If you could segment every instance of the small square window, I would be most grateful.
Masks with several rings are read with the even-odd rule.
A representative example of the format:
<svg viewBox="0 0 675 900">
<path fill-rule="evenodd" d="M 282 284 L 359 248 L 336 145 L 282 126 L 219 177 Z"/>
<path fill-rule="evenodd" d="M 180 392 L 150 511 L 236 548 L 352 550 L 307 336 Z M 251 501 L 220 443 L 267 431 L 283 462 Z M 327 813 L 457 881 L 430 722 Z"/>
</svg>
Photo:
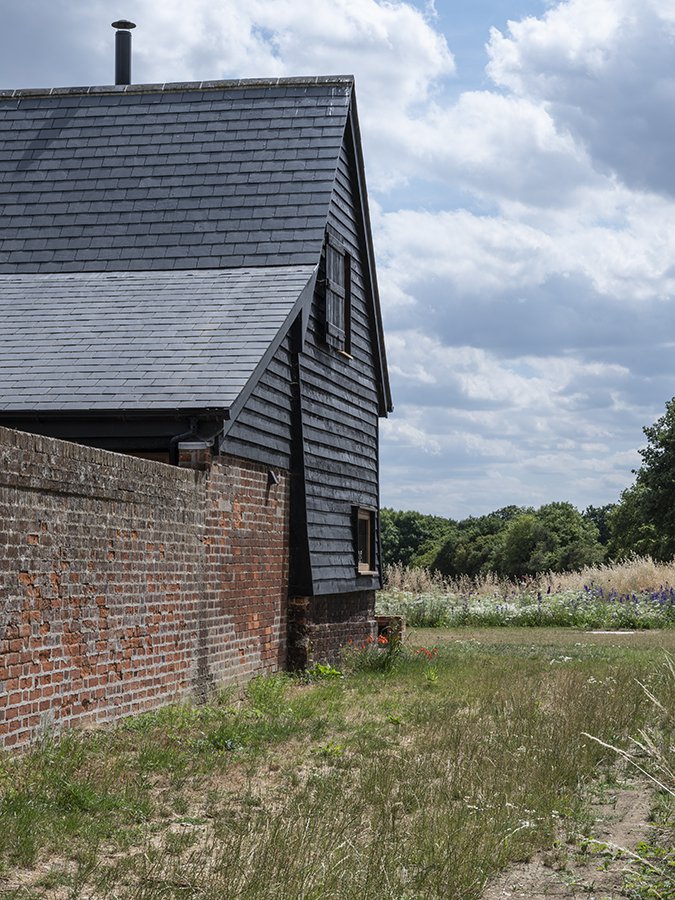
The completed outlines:
<svg viewBox="0 0 675 900">
<path fill-rule="evenodd" d="M 359 574 L 377 574 L 376 563 L 375 543 L 376 531 L 375 511 L 362 508 L 356 508 L 356 517 L 357 570 Z"/>
<path fill-rule="evenodd" d="M 327 344 L 336 350 L 349 355 L 351 351 L 351 294 L 350 290 L 351 274 L 351 259 L 339 237 L 330 229 L 326 235 L 324 259 L 325 271 L 325 339 Z"/>
</svg>

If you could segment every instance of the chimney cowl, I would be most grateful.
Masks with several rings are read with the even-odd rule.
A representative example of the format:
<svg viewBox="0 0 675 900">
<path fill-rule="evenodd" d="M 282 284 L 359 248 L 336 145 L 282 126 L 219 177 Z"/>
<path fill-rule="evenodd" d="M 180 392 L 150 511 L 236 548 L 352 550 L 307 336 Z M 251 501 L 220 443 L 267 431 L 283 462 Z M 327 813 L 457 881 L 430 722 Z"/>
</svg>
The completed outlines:
<svg viewBox="0 0 675 900">
<path fill-rule="evenodd" d="M 112 23 L 112 27 L 118 29 L 123 29 L 128 30 L 132 29 L 136 27 L 135 23 L 127 20 L 122 19 Z"/>
</svg>

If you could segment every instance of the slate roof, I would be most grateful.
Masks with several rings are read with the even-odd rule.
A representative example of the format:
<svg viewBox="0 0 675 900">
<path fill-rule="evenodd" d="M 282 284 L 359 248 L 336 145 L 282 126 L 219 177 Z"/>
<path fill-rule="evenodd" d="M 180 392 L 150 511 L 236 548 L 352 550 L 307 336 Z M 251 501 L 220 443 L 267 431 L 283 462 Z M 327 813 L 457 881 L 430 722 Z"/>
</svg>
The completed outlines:
<svg viewBox="0 0 675 900">
<path fill-rule="evenodd" d="M 353 91 L 353 78 L 341 77 L 205 82 L 201 83 L 11 91 L 0 91 L 0 273 L 222 268 L 316 264 L 319 258 L 334 178 Z"/>
<path fill-rule="evenodd" d="M 235 398 L 247 395 L 283 336 L 290 314 L 311 298 L 345 132 L 351 133 L 360 185 L 363 172 L 352 76 L 0 91 L 0 416 L 10 419 L 14 413 L 229 410 Z M 359 192 L 364 220 L 367 266 L 374 298 L 383 410 L 391 408 L 365 191 Z"/>
<path fill-rule="evenodd" d="M 217 271 L 186 270 L 178 272 L 0 275 L 0 412 L 56 411 L 91 412 L 100 411 L 228 409 L 284 334 L 283 325 L 297 314 L 298 307 L 313 289 L 315 266 L 241 268 Z"/>
</svg>

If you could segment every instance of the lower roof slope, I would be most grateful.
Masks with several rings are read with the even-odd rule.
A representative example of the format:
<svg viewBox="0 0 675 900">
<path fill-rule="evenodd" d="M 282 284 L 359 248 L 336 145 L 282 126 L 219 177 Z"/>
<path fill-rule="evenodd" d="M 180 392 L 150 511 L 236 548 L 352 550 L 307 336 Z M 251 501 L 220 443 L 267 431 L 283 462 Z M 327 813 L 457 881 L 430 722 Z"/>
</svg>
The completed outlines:
<svg viewBox="0 0 675 900">
<path fill-rule="evenodd" d="M 227 410 L 252 381 L 285 333 L 284 324 L 292 319 L 314 288 L 315 265 L 247 269 L 165 272 L 0 275 L 0 413 L 87 412 Z"/>
</svg>

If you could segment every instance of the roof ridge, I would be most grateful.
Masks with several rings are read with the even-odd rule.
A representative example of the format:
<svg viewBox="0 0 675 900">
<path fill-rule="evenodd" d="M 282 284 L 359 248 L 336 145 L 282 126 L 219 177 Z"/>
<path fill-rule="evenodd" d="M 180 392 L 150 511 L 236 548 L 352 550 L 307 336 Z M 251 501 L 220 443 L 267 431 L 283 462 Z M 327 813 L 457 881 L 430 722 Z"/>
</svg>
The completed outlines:
<svg viewBox="0 0 675 900">
<path fill-rule="evenodd" d="M 15 99 L 23 97 L 133 93 L 157 93 L 175 91 L 200 91 L 259 87 L 333 85 L 354 86 L 354 75 L 328 75 L 326 76 L 295 76 L 271 78 L 250 78 L 142 84 L 69 87 L 9 89 L 0 90 L 0 99 Z"/>
</svg>

